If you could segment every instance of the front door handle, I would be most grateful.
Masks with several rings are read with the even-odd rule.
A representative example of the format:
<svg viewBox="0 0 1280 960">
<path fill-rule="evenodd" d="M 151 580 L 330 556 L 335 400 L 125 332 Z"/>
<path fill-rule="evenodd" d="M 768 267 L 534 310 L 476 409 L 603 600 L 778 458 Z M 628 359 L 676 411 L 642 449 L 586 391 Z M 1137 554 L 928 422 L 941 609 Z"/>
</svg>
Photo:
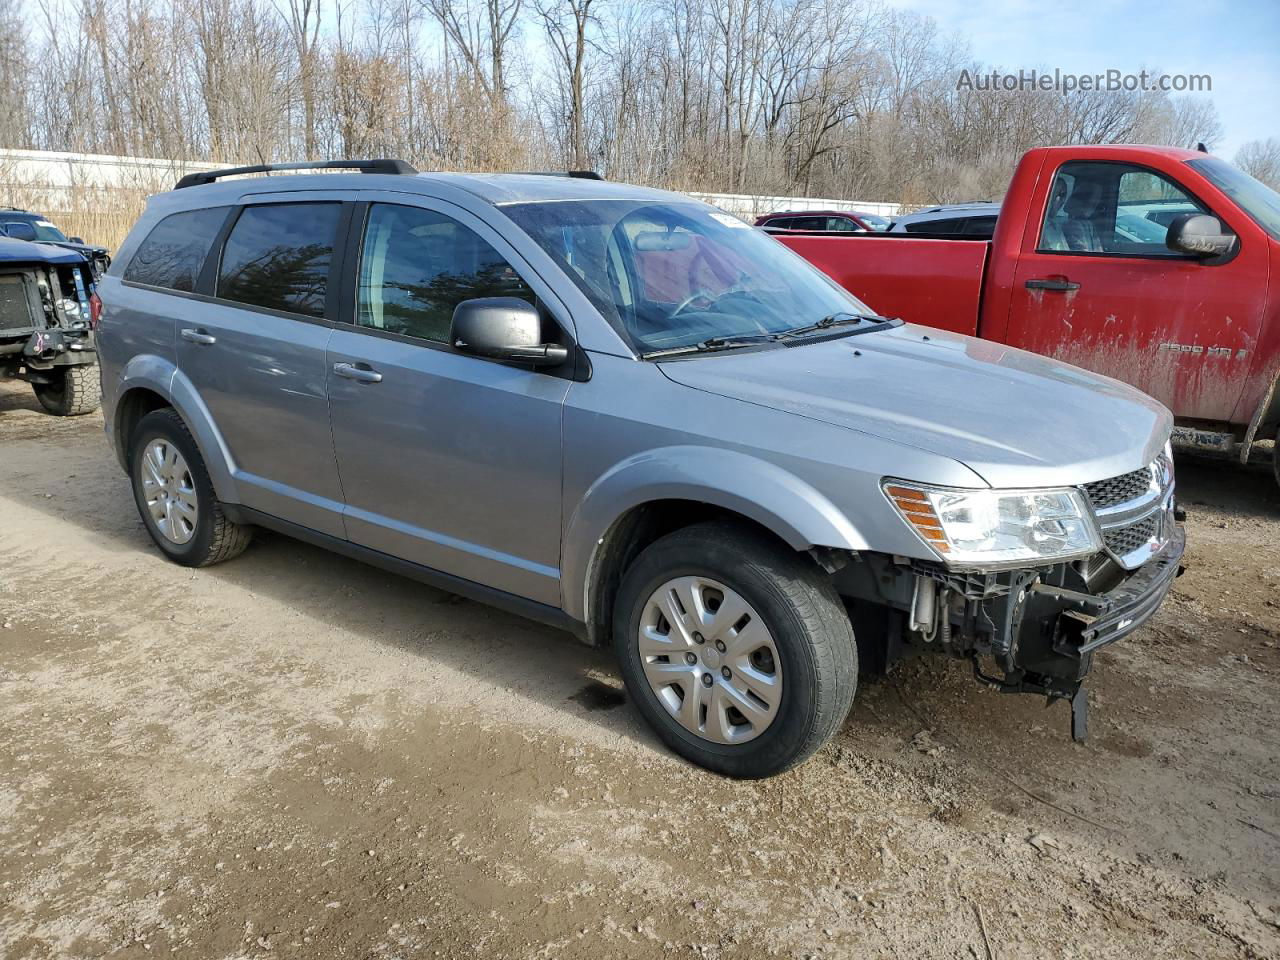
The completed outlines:
<svg viewBox="0 0 1280 960">
<path fill-rule="evenodd" d="M 378 383 L 382 381 L 382 374 L 364 365 L 359 365 L 347 362 L 338 362 L 333 365 L 333 371 L 338 376 L 364 383 Z"/>
<path fill-rule="evenodd" d="M 1071 291 L 1079 289 L 1080 284 L 1063 278 L 1049 278 L 1041 279 L 1030 279 L 1025 282 L 1026 289 L 1037 289 L 1055 291 Z"/>
<path fill-rule="evenodd" d="M 211 345 L 216 343 L 216 337 L 207 333 L 203 330 L 187 328 L 181 330 L 181 335 L 183 339 L 193 343 L 204 345 Z"/>
</svg>

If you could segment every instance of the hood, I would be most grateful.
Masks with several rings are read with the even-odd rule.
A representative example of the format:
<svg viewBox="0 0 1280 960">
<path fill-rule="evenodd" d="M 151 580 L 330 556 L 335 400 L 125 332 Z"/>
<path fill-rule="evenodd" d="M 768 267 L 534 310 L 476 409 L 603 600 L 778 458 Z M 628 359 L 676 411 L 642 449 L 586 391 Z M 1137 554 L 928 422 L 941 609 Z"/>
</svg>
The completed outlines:
<svg viewBox="0 0 1280 960">
<path fill-rule="evenodd" d="M 53 245 L 80 252 L 89 257 L 99 257 L 106 256 L 109 252 L 107 248 L 102 246 L 85 243 L 77 243 L 70 241 L 47 241 Z"/>
<path fill-rule="evenodd" d="M 47 264 L 81 264 L 85 262 L 85 258 L 81 253 L 52 244 L 0 237 L 0 264 L 40 263 Z"/>
<path fill-rule="evenodd" d="M 661 372 L 676 383 L 901 443 L 962 462 L 994 487 L 1031 487 L 1081 484 L 1122 474 L 1145 466 L 1159 453 L 1173 428 L 1168 409 L 1136 389 L 1106 377 L 1004 345 L 908 324 L 897 328 L 790 347 L 703 355 L 660 363 Z"/>
</svg>

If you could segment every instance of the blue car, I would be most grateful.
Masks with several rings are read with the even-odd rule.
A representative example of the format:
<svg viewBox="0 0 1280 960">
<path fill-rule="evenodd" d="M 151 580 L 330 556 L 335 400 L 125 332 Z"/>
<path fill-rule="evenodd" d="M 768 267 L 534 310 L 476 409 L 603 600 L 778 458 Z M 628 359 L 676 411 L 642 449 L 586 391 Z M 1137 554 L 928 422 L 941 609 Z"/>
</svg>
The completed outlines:
<svg viewBox="0 0 1280 960">
<path fill-rule="evenodd" d="M 95 279 L 101 276 L 110 265 L 111 259 L 107 248 L 87 243 L 79 236 L 69 237 L 42 214 L 13 207 L 0 207 L 0 235 L 46 243 L 77 251 L 82 254 L 90 261 Z"/>
</svg>

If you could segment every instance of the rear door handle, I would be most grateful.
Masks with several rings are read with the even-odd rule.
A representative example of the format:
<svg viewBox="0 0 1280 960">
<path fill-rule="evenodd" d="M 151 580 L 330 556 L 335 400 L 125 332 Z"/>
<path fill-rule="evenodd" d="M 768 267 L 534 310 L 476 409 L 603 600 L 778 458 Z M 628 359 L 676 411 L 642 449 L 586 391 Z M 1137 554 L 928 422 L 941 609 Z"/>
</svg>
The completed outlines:
<svg viewBox="0 0 1280 960">
<path fill-rule="evenodd" d="M 382 381 L 382 374 L 364 365 L 358 365 L 347 362 L 338 362 L 333 365 L 333 371 L 338 376 L 364 383 L 378 383 Z"/>
<path fill-rule="evenodd" d="M 1052 278 L 1048 279 L 1030 279 L 1025 282 L 1026 289 L 1038 289 L 1054 291 L 1070 291 L 1079 289 L 1080 285 L 1078 282 L 1074 282 L 1061 278 Z"/>
<path fill-rule="evenodd" d="M 216 337 L 202 330 L 188 328 L 181 330 L 181 335 L 183 339 L 197 344 L 206 345 L 211 345 L 216 343 Z"/>
</svg>

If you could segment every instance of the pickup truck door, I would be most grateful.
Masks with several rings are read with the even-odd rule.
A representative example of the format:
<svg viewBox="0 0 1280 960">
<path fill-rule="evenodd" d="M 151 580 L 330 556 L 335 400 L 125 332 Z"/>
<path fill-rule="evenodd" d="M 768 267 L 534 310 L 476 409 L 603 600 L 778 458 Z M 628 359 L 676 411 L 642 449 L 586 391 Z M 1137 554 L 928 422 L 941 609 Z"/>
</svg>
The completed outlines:
<svg viewBox="0 0 1280 960">
<path fill-rule="evenodd" d="M 1212 210 L 1174 177 L 1133 163 L 1069 160 L 1043 172 L 1034 192 L 1014 276 L 1005 342 L 1129 382 L 1167 405 L 1178 418 L 1228 422 L 1246 383 L 1262 319 L 1268 267 L 1266 243 L 1250 242 L 1236 208 Z M 1213 213 L 1238 237 L 1236 253 L 1220 262 L 1203 262 L 1167 249 L 1164 235 L 1173 216 L 1191 212 Z"/>
<path fill-rule="evenodd" d="M 500 235 L 473 215 L 446 202 L 370 191 L 362 193 L 351 228 L 343 317 L 328 344 L 328 395 L 349 540 L 378 551 L 544 604 L 560 607 L 559 559 L 561 531 L 562 412 L 570 381 L 559 376 L 461 353 L 448 342 L 453 309 L 463 299 L 510 295 L 553 305 L 553 294 Z"/>
</svg>

